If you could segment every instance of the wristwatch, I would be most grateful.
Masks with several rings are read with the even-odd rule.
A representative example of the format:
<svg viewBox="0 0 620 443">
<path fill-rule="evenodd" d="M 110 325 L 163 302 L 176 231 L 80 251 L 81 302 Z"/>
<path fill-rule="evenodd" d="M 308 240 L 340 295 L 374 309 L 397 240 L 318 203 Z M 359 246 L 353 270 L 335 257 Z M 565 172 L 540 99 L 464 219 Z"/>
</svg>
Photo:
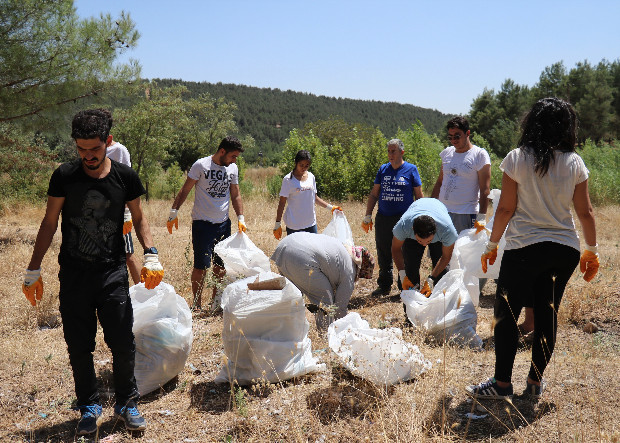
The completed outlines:
<svg viewBox="0 0 620 443">
<path fill-rule="evenodd" d="M 144 254 L 158 254 L 158 252 L 156 248 L 155 247 L 151 247 L 149 248 L 144 250 Z"/>
</svg>

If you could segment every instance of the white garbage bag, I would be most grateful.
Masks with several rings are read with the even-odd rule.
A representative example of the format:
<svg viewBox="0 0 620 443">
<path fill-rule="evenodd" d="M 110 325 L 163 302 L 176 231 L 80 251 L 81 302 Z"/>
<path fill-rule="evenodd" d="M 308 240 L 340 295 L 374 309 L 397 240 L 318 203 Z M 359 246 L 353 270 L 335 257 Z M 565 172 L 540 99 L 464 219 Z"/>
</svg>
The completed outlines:
<svg viewBox="0 0 620 443">
<path fill-rule="evenodd" d="M 343 365 L 352 373 L 373 382 L 378 385 L 391 385 L 414 378 L 431 368 L 432 364 L 424 358 L 418 347 L 403 340 L 401 330 L 397 328 L 379 329 L 370 328 L 368 322 L 362 319 L 358 313 L 352 312 L 332 323 L 328 329 L 328 341 L 330 347 L 340 359 Z"/>
<path fill-rule="evenodd" d="M 487 242 L 489 241 L 490 233 L 484 229 L 477 234 L 473 228 L 461 232 L 455 244 L 453 254 L 450 265 L 450 269 L 463 269 L 465 273 L 478 278 L 498 279 L 501 262 L 506 244 L 505 236 L 501 236 L 498 246 L 498 252 L 496 261 L 493 265 L 489 264 L 486 273 L 482 272 L 481 257 L 485 250 Z M 457 267 L 452 266 L 455 262 L 452 260 L 458 260 Z"/>
<path fill-rule="evenodd" d="M 133 331 L 135 338 L 136 348 L 135 375 L 140 395 L 144 395 L 160 387 L 176 376 L 183 370 L 191 349 L 192 341 L 192 316 L 186 300 L 177 294 L 172 286 L 162 281 L 155 289 L 149 290 L 145 288 L 143 283 L 133 286 L 129 289 L 132 305 L 134 318 Z"/>
<path fill-rule="evenodd" d="M 288 279 L 283 289 L 263 290 L 250 290 L 247 285 L 255 282 L 257 276 L 252 276 L 227 285 L 222 295 L 223 320 L 224 324 L 222 335 L 225 357 L 223 366 L 215 380 L 218 383 L 234 382 L 243 385 L 259 381 L 265 381 L 273 383 L 325 369 L 325 365 L 320 363 L 312 356 L 311 341 L 307 336 L 309 325 L 305 316 L 305 308 L 302 294 Z M 261 281 L 282 277 L 274 272 L 263 272 L 257 275 Z"/>
<path fill-rule="evenodd" d="M 257 247 L 244 232 L 239 231 L 233 235 L 217 243 L 213 251 L 220 256 L 224 262 L 226 273 L 230 280 L 242 278 L 257 274 L 261 272 L 270 271 L 271 268 L 269 259 L 262 250 Z"/>
<path fill-rule="evenodd" d="M 346 217 L 342 211 L 336 210 L 333 213 L 331 221 L 329 223 L 325 228 L 322 233 L 339 239 L 346 245 L 351 246 L 355 245 L 353 237 L 352 231 Z"/>
<path fill-rule="evenodd" d="M 482 341 L 476 332 L 477 320 L 476 310 L 464 281 L 464 272 L 461 268 L 448 272 L 435 286 L 429 298 L 414 290 L 406 290 L 401 292 L 401 298 L 406 308 L 407 317 L 415 327 L 425 330 L 427 334 L 439 341 L 449 341 L 476 349 L 482 348 Z"/>
</svg>

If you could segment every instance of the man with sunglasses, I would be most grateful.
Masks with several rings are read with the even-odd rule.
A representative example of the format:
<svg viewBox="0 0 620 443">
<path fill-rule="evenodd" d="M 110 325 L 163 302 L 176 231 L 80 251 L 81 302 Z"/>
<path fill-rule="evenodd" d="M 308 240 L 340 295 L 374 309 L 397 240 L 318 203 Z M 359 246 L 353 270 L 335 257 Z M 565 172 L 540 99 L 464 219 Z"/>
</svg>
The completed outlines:
<svg viewBox="0 0 620 443">
<path fill-rule="evenodd" d="M 490 158 L 487 151 L 471 143 L 469 123 L 465 117 L 457 116 L 448 121 L 447 126 L 448 136 L 451 146 L 446 147 L 440 154 L 442 165 L 439 175 L 430 197 L 439 199 L 447 207 L 449 214 L 458 233 L 466 229 L 473 228 L 477 221 L 477 226 L 484 226 L 488 201 L 487 197 L 490 191 Z"/>
</svg>

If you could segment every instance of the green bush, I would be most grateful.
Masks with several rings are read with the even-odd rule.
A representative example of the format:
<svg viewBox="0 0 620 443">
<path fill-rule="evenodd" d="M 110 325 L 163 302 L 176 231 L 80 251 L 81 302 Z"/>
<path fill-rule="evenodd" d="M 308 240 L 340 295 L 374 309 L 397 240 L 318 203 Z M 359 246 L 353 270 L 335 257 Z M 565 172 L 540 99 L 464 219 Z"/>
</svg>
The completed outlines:
<svg viewBox="0 0 620 443">
<path fill-rule="evenodd" d="M 445 146 L 441 142 L 436 135 L 429 135 L 425 130 L 422 124 L 418 122 L 405 131 L 398 130 L 396 137 L 402 140 L 405 146 L 405 160 L 417 166 L 422 182 L 422 187 L 425 191 L 425 195 L 429 196 L 438 177 L 441 166 L 441 159 L 439 155 Z"/>
<path fill-rule="evenodd" d="M 591 200 L 595 204 L 620 204 L 620 148 L 617 141 L 612 144 L 605 144 L 597 145 L 588 138 L 579 152 L 590 172 L 588 183 Z"/>
<path fill-rule="evenodd" d="M 386 158 L 385 139 L 379 130 L 373 130 L 372 138 L 358 136 L 355 127 L 351 127 L 349 137 L 334 137 L 330 144 L 325 143 L 311 131 L 306 136 L 297 130 L 293 130 L 286 141 L 280 170 L 282 174 L 289 173 L 294 167 L 294 158 L 296 153 L 302 149 L 308 150 L 312 157 L 311 171 L 316 177 L 318 194 L 324 198 L 340 201 L 350 197 L 360 201 L 366 198 L 372 186 L 379 165 Z"/>
<path fill-rule="evenodd" d="M 40 139 L 31 134 L 22 134 L 10 125 L 0 125 L 0 190 L 1 206 L 3 207 L 14 202 L 25 201 L 32 203 L 43 203 L 46 199 L 48 185 L 51 174 L 56 166 L 55 157 L 49 150 L 46 144 Z"/>
<path fill-rule="evenodd" d="M 282 181 L 282 177 L 276 174 L 276 175 L 271 176 L 268 180 L 266 184 L 268 195 L 273 198 L 278 198 L 281 187 Z"/>
</svg>

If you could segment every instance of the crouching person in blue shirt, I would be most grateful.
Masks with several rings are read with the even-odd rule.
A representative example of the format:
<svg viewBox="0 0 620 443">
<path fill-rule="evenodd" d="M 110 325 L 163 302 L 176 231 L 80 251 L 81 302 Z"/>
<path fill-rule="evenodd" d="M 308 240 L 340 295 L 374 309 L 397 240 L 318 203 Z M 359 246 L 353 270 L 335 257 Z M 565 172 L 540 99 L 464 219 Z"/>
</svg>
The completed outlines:
<svg viewBox="0 0 620 443">
<path fill-rule="evenodd" d="M 424 283 L 420 292 L 429 297 L 434 286 L 446 273 L 458 235 L 446 208 L 439 200 L 432 198 L 423 198 L 414 202 L 402 216 L 393 229 L 392 252 L 394 263 L 398 270 L 400 282 L 403 290 L 420 288 L 420 267 L 425 248 L 429 247 L 433 269 Z M 407 252 L 407 258 L 403 256 L 403 246 L 406 239 L 414 239 L 413 246 Z"/>
</svg>

